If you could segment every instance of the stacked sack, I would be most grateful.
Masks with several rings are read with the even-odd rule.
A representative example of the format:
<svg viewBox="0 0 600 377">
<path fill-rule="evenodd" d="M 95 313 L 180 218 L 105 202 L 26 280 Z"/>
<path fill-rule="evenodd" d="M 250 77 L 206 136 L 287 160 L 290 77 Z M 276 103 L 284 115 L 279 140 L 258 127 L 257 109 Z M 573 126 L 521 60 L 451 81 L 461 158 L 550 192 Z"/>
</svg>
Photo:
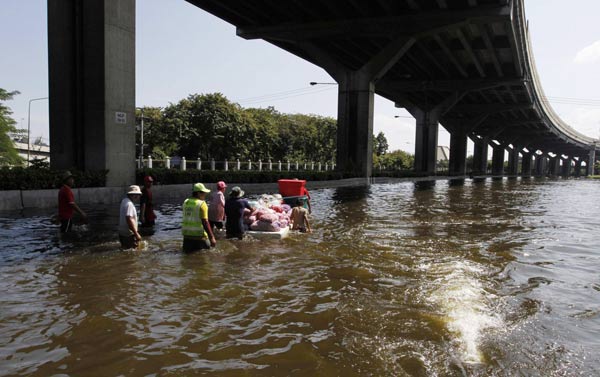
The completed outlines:
<svg viewBox="0 0 600 377">
<path fill-rule="evenodd" d="M 248 202 L 253 209 L 252 211 L 246 209 L 244 213 L 244 223 L 248 226 L 250 230 L 256 231 L 277 232 L 288 226 L 290 222 L 291 208 L 288 204 L 282 204 L 283 200 L 280 194 L 270 195 L 263 194 L 258 201 L 254 201 Z"/>
</svg>

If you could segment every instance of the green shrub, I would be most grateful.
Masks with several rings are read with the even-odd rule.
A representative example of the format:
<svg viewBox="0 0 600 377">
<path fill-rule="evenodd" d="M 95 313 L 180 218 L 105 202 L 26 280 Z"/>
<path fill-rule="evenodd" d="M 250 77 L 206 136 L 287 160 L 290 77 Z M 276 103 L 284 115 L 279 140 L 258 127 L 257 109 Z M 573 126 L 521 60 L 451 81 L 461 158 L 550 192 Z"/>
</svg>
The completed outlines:
<svg viewBox="0 0 600 377">
<path fill-rule="evenodd" d="M 49 189 L 59 188 L 62 183 L 62 176 L 65 170 L 54 170 L 34 166 L 27 168 L 20 167 L 8 168 L 6 167 L 0 168 L 0 190 L 26 190 Z M 109 170 L 95 171 L 83 171 L 71 170 L 74 177 L 76 187 L 104 187 L 106 183 L 106 176 Z"/>
</svg>

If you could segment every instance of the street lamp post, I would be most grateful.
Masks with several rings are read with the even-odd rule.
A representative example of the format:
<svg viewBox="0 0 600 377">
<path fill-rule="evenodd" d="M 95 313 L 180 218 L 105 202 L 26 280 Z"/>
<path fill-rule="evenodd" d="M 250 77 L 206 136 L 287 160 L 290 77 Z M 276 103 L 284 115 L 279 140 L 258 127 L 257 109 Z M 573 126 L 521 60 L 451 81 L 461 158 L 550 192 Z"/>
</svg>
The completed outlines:
<svg viewBox="0 0 600 377">
<path fill-rule="evenodd" d="M 48 97 L 41 97 L 39 98 L 30 99 L 29 101 L 28 108 L 28 132 L 27 145 L 28 143 L 27 150 L 27 165 L 29 168 L 30 164 L 30 121 L 31 103 L 34 101 L 44 100 L 50 98 Z"/>
<path fill-rule="evenodd" d="M 143 154 L 144 144 L 144 110 L 145 109 L 141 108 L 141 130 L 140 149 L 140 155 L 142 160 L 141 162 L 143 166 L 143 160 L 144 152 Z"/>
<path fill-rule="evenodd" d="M 339 83 L 335 82 L 311 82 L 309 83 L 311 86 L 320 85 L 336 85 Z"/>
</svg>

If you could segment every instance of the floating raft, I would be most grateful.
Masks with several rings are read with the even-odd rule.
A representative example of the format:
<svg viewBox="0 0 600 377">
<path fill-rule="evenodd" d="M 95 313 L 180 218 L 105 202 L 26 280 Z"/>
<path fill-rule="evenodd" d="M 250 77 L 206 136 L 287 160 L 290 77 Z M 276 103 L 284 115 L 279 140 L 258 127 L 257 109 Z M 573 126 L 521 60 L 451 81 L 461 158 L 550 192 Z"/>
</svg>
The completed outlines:
<svg viewBox="0 0 600 377">
<path fill-rule="evenodd" d="M 246 234 L 258 239 L 283 239 L 289 236 L 290 230 L 289 226 L 287 227 L 281 228 L 281 230 L 277 232 L 257 231 L 246 231 Z"/>
</svg>

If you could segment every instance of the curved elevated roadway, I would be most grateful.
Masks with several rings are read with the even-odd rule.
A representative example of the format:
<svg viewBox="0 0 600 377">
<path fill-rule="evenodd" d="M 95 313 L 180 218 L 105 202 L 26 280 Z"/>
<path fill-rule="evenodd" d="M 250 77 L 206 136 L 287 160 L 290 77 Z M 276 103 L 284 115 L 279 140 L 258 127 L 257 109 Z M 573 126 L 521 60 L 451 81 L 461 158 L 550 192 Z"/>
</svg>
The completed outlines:
<svg viewBox="0 0 600 377">
<path fill-rule="evenodd" d="M 435 174 L 435 153 L 437 142 L 437 127 L 440 122 L 451 134 L 451 155 L 450 170 L 452 174 L 465 174 L 466 139 L 471 136 L 476 146 L 476 170 L 486 171 L 488 145 L 494 148 L 494 173 L 501 175 L 505 149 L 509 151 L 509 174 L 530 174 L 534 156 L 539 173 L 549 170 L 543 160 L 551 158 L 550 173 L 557 172 L 561 163 L 568 174 L 573 161 L 578 168 L 594 160 L 597 141 L 576 131 L 561 120 L 549 105 L 541 87 L 532 54 L 523 0 L 324 0 L 260 0 L 248 1 L 186 0 L 236 26 L 238 36 L 248 39 L 263 39 L 325 69 L 339 84 L 338 123 L 338 167 L 370 175 L 373 99 L 371 94 L 376 93 L 407 109 L 417 120 L 416 151 L 416 171 Z M 522 169 L 517 168 L 519 160 L 523 161 Z"/>
</svg>

